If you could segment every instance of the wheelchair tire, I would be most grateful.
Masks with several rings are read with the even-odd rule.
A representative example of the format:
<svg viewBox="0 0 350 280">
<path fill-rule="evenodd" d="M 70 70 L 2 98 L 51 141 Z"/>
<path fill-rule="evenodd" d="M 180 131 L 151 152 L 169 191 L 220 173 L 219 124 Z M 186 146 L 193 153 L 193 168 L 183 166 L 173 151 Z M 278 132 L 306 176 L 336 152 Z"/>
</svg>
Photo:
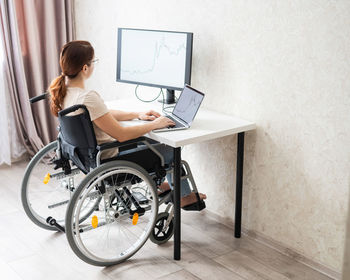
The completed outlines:
<svg viewBox="0 0 350 280">
<path fill-rule="evenodd" d="M 165 212 L 163 212 L 158 215 L 155 226 L 150 236 L 150 240 L 154 243 L 159 245 L 165 243 L 172 237 L 174 233 L 174 229 L 173 218 L 172 218 L 166 231 L 162 233 L 162 231 L 167 220 L 169 216 L 169 213 Z"/>
<path fill-rule="evenodd" d="M 138 165 L 128 161 L 117 160 L 105 163 L 91 171 L 81 182 L 73 195 L 66 212 L 66 234 L 69 245 L 77 256 L 84 261 L 95 266 L 108 266 L 120 263 L 131 257 L 142 247 L 149 237 L 154 227 L 158 213 L 158 198 L 154 180 L 149 175 L 145 169 Z M 76 223 L 79 219 L 81 207 L 89 203 L 91 198 L 95 198 L 100 195 L 100 204 L 94 213 L 93 213 L 82 223 Z"/>
<path fill-rule="evenodd" d="M 65 216 L 66 208 L 74 190 L 75 189 L 68 186 L 77 185 L 85 175 L 81 171 L 77 170 L 67 176 L 63 174 L 62 169 L 54 170 L 52 160 L 56 157 L 57 141 L 53 141 L 40 150 L 32 159 L 26 168 L 22 182 L 21 191 L 21 198 L 23 207 L 30 220 L 40 227 L 49 230 L 58 231 L 57 227 L 50 225 L 46 221 L 49 216 L 53 217 L 60 226 L 65 227 Z M 92 207 L 88 212 L 93 211 Z M 46 182 L 44 183 L 45 178 Z"/>
</svg>

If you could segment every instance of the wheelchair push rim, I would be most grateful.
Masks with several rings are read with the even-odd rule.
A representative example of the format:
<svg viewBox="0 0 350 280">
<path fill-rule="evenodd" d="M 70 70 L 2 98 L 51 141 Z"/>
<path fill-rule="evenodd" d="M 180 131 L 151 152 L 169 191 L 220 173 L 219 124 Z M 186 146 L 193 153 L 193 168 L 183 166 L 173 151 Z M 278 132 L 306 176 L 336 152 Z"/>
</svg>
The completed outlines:
<svg viewBox="0 0 350 280">
<path fill-rule="evenodd" d="M 80 184 L 73 196 L 67 209 L 66 218 L 66 236 L 71 247 L 78 257 L 84 261 L 93 265 L 102 266 L 107 266 L 116 264 L 124 261 L 136 253 L 144 244 L 153 230 L 158 213 L 158 199 L 154 182 L 146 171 L 140 166 L 131 162 L 118 160 L 111 162 L 105 163 L 88 174 Z M 87 218 L 85 222 L 81 223 L 75 223 L 79 219 L 81 214 L 81 210 L 92 197 L 95 198 L 97 192 L 100 197 L 100 203 L 98 209 Z"/>
</svg>

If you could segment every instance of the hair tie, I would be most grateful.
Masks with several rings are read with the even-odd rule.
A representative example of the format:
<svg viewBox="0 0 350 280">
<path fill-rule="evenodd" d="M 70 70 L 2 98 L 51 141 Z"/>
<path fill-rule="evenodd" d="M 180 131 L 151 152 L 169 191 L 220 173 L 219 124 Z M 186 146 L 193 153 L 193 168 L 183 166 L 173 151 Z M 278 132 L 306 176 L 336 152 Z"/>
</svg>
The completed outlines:
<svg viewBox="0 0 350 280">
<path fill-rule="evenodd" d="M 61 76 L 65 77 L 66 75 L 62 72 L 61 71 Z"/>
</svg>

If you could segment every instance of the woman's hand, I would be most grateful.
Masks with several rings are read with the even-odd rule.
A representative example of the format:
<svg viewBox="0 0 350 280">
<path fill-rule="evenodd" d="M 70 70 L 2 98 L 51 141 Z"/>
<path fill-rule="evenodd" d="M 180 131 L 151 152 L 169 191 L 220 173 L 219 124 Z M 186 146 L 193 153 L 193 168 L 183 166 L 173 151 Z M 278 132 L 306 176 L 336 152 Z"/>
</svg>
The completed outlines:
<svg viewBox="0 0 350 280">
<path fill-rule="evenodd" d="M 161 116 L 159 113 L 152 110 L 150 110 L 146 112 L 142 112 L 138 114 L 138 119 L 143 120 L 145 120 L 152 121 Z"/>
<path fill-rule="evenodd" d="M 155 125 L 154 129 L 158 129 L 163 128 L 170 126 L 174 126 L 175 124 L 175 122 L 164 116 L 161 116 L 159 117 L 152 122 Z"/>
</svg>

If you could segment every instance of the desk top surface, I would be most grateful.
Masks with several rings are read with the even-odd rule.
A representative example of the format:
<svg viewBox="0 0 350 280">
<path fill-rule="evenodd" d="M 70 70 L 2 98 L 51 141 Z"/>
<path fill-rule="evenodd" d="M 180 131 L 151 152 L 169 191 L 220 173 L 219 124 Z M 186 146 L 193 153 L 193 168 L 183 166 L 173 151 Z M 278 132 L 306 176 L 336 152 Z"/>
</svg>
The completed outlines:
<svg viewBox="0 0 350 280">
<path fill-rule="evenodd" d="M 200 108 L 190 128 L 189 129 L 172 131 L 160 132 L 157 133 L 151 132 L 145 135 L 145 136 L 162 143 L 166 144 L 175 148 L 190 144 L 197 143 L 243 132 L 256 129 L 255 123 L 232 116 L 208 110 L 204 108 Z M 107 108 L 112 109 L 126 111 L 146 111 L 152 109 L 162 113 L 162 106 L 159 102 L 145 103 L 139 101 L 135 99 L 121 99 L 112 101 L 106 102 Z M 131 121 L 120 122 L 126 126 L 143 124 L 146 121 L 135 120 Z"/>
</svg>

